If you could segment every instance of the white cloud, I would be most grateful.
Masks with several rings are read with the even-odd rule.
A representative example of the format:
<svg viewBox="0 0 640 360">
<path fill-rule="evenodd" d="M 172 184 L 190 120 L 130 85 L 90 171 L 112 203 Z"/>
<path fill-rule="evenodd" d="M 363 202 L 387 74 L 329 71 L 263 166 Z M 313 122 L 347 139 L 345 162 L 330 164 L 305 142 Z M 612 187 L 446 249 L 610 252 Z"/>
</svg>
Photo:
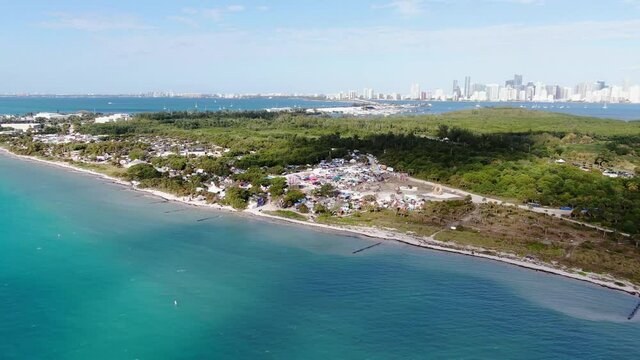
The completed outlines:
<svg viewBox="0 0 640 360">
<path fill-rule="evenodd" d="M 226 7 L 226 10 L 229 12 L 241 12 L 245 10 L 245 7 L 242 5 L 230 5 Z"/>
<path fill-rule="evenodd" d="M 199 9 L 193 8 L 186 8 L 182 9 L 182 13 L 192 17 L 189 19 L 185 16 L 176 16 L 168 17 L 172 20 L 191 26 L 197 25 L 197 18 L 200 18 L 217 22 L 221 22 L 227 14 L 234 13 L 239 13 L 245 11 L 246 7 L 243 5 L 235 4 L 221 7 Z"/>
<path fill-rule="evenodd" d="M 199 53 L 207 49 L 216 49 L 216 53 L 234 54 L 240 59 L 247 58 L 248 54 L 259 53 L 277 58 L 320 57 L 333 59 L 340 58 L 348 61 L 355 58 L 384 59 L 390 56 L 400 58 L 405 57 L 427 62 L 439 59 L 459 59 L 469 66 L 469 54 L 479 61 L 483 59 L 493 68 L 502 68 L 506 65 L 511 66 L 529 65 L 539 63 L 544 68 L 547 62 L 553 62 L 553 69 L 570 69 L 578 59 L 593 59 L 578 62 L 582 64 L 590 64 L 595 69 L 607 68 L 608 64 L 620 68 L 617 58 L 638 58 L 638 52 L 624 45 L 640 40 L 640 20 L 623 21 L 577 22 L 551 25 L 529 26 L 518 24 L 508 24 L 471 28 L 454 28 L 439 30 L 415 30 L 397 27 L 335 28 L 318 28 L 314 29 L 286 28 L 260 32 L 231 30 L 222 28 L 218 31 L 195 33 L 178 37 L 157 35 L 167 43 L 180 43 L 191 51 Z M 153 51 L 153 41 L 142 41 L 131 47 L 132 51 L 151 46 L 147 51 Z M 595 59 L 593 53 L 606 53 L 612 56 Z M 123 38 L 115 42 L 124 51 Z M 615 45 L 622 42 L 622 46 Z"/>
<path fill-rule="evenodd" d="M 310 28 L 292 27 L 276 30 L 242 31 L 217 27 L 213 30 L 205 27 L 185 33 L 138 32 L 134 34 L 107 34 L 97 37 L 95 52 L 90 52 L 83 61 L 73 60 L 73 67 L 87 66 L 86 75 L 90 74 L 91 64 L 98 63 L 111 73 L 127 73 L 128 85 L 110 85 L 118 77 L 103 77 L 101 86 L 142 86 L 148 88 L 172 86 L 183 91 L 270 91 L 299 89 L 311 91 L 331 91 L 375 82 L 377 88 L 396 91 L 413 82 L 421 82 L 429 87 L 448 86 L 454 77 L 470 73 L 476 82 L 493 82 L 512 73 L 524 73 L 528 79 L 569 84 L 590 79 L 621 79 L 627 76 L 640 76 L 635 68 L 619 69 L 625 65 L 636 65 L 640 54 L 635 44 L 640 40 L 640 20 L 576 22 L 534 26 L 519 24 L 508 24 L 467 28 L 454 27 L 440 30 L 417 30 L 404 27 L 326 27 Z M 223 66 L 226 71 L 202 71 Z M 196 12 L 195 18 L 203 20 L 200 13 Z M 167 74 L 158 78 L 157 73 Z"/>
<path fill-rule="evenodd" d="M 186 25 L 190 27 L 196 28 L 199 27 L 199 23 L 194 19 L 192 17 L 175 15 L 177 16 L 171 16 L 167 17 L 169 20 Z"/>
<path fill-rule="evenodd" d="M 640 39 L 640 20 L 627 20 L 623 21 L 590 21 L 534 26 L 528 26 L 520 24 L 508 24 L 471 28 L 454 28 L 439 30 L 413 30 L 404 28 L 390 27 L 311 29 L 280 29 L 279 33 L 291 39 L 298 39 L 312 45 L 316 41 L 328 45 L 332 43 L 347 48 L 380 49 L 381 46 L 410 49 L 417 45 L 429 45 L 441 47 L 450 46 L 466 51 L 463 45 L 481 49 L 488 47 L 495 48 L 508 45 L 514 48 L 526 50 L 529 43 L 543 43 L 550 40 L 557 41 L 561 44 L 568 44 L 572 42 L 584 42 L 588 43 L 607 40 L 623 40 Z"/>
<path fill-rule="evenodd" d="M 76 14 L 61 12 L 50 14 L 50 19 L 40 23 L 41 26 L 53 29 L 69 29 L 94 32 L 120 30 L 145 30 L 153 28 L 146 24 L 136 17 L 128 14 L 119 14 L 107 16 L 96 14 Z"/>
<path fill-rule="evenodd" d="M 209 9 L 203 9 L 200 11 L 200 15 L 201 15 L 205 18 L 215 21 L 221 21 L 223 17 L 223 9 L 219 8 L 211 8 Z"/>
<path fill-rule="evenodd" d="M 523 5 L 543 5 L 545 2 L 545 0 L 492 0 L 490 1 L 496 2 L 509 3 Z"/>
<path fill-rule="evenodd" d="M 424 13 L 424 0 L 394 0 L 388 3 L 373 5 L 372 8 L 375 9 L 390 9 L 392 10 L 401 16 L 406 17 L 414 17 L 420 15 Z"/>
</svg>

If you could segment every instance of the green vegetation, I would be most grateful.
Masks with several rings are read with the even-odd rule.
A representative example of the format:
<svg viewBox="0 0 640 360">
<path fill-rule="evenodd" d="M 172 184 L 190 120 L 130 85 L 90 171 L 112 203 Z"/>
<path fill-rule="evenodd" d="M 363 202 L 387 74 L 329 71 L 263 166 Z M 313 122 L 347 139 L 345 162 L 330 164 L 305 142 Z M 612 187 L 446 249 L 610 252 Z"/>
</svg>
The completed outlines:
<svg viewBox="0 0 640 360">
<path fill-rule="evenodd" d="M 265 213 L 270 215 L 291 219 L 301 221 L 305 221 L 308 219 L 305 216 L 290 210 L 278 210 L 274 211 L 265 211 Z"/>
<path fill-rule="evenodd" d="M 382 210 L 378 211 L 364 212 L 355 213 L 349 216 L 341 217 L 332 216 L 328 214 L 319 215 L 316 222 L 328 224 L 346 226 L 360 226 L 373 227 L 417 235 L 418 236 L 431 236 L 442 228 L 434 223 L 428 222 L 423 214 L 416 212 L 412 212 L 402 215 L 390 210 Z"/>
<path fill-rule="evenodd" d="M 496 196 L 525 203 L 532 202 L 556 207 L 568 206 L 576 209 L 574 217 L 631 232 L 637 232 L 640 221 L 640 181 L 636 179 L 612 179 L 602 176 L 598 170 L 610 167 L 633 171 L 640 167 L 640 123 L 580 117 L 570 115 L 505 108 L 501 109 L 481 109 L 428 116 L 377 118 L 372 119 L 312 117 L 300 114 L 279 114 L 264 112 L 172 113 L 142 114 L 133 122 L 83 125 L 82 130 L 89 133 L 125 136 L 141 134 L 168 135 L 213 143 L 232 148 L 232 155 L 244 155 L 239 159 L 233 159 L 234 166 L 247 169 L 255 167 L 281 167 L 316 163 L 321 160 L 345 156 L 348 150 L 355 149 L 376 155 L 381 162 L 418 178 L 440 182 L 481 194 Z M 554 164 L 560 157 L 568 162 L 564 165 Z M 594 170 L 585 172 L 571 162 Z"/>
<path fill-rule="evenodd" d="M 178 195 L 203 196 L 213 202 L 217 196 L 198 190 L 206 183 L 226 183 L 226 195 L 222 203 L 244 210 L 250 200 L 264 200 L 268 191 L 274 201 L 286 208 L 297 206 L 297 211 L 281 210 L 274 215 L 305 220 L 301 213 L 313 212 L 321 223 L 352 226 L 371 226 L 423 236 L 435 235 L 439 240 L 483 247 L 491 251 L 504 251 L 592 271 L 611 273 L 640 283 L 640 225 L 640 178 L 607 178 L 600 173 L 609 168 L 634 172 L 640 171 L 640 121 L 626 122 L 516 109 L 480 109 L 431 116 L 409 116 L 382 118 L 333 118 L 296 113 L 248 112 L 186 112 L 141 114 L 131 121 L 99 124 L 77 122 L 73 125 L 83 133 L 103 136 L 107 140 L 82 144 L 47 145 L 31 141 L 31 137 L 7 138 L 13 151 L 21 154 L 69 159 L 76 152 L 92 160 L 109 153 L 116 160 L 125 157 L 152 162 L 125 170 L 115 161 L 95 169 L 142 182 L 141 187 L 152 187 Z M 376 155 L 381 163 L 418 178 L 442 183 L 477 193 L 525 203 L 531 202 L 555 207 L 568 206 L 574 209 L 572 216 L 578 220 L 600 224 L 632 235 L 604 234 L 543 215 L 488 204 L 474 205 L 468 200 L 431 203 L 415 212 L 377 209 L 372 199 L 363 211 L 340 217 L 318 203 L 311 209 L 300 202 L 306 194 L 288 186 L 282 173 L 306 168 L 310 164 L 339 157 L 349 159 L 350 150 Z M 216 145 L 228 148 L 220 157 L 169 156 L 165 158 L 150 157 L 150 145 L 141 140 L 164 137 L 201 144 Z M 324 185 L 312 195 L 329 198 L 336 196 L 336 188 Z M 160 174 L 154 167 L 172 169 Z M 205 174 L 195 174 L 195 169 L 203 169 Z"/>
<path fill-rule="evenodd" d="M 285 192 L 287 185 L 286 178 L 282 177 L 276 177 L 271 180 L 271 184 L 269 188 L 269 191 L 272 196 L 273 197 L 277 197 L 282 196 Z"/>
<path fill-rule="evenodd" d="M 464 230 L 455 231 L 451 230 L 446 230 L 436 235 L 437 240 L 448 242 L 454 242 L 458 244 L 477 246 L 485 249 L 489 249 L 516 254 L 520 256 L 534 256 L 539 259 L 549 262 L 560 258 L 565 255 L 565 251 L 562 247 L 544 244 L 538 241 L 530 241 L 524 242 L 516 237 L 510 238 L 505 238 L 487 235 L 478 231 Z"/>
<path fill-rule="evenodd" d="M 152 162 L 154 166 L 159 167 L 167 167 L 172 170 L 180 171 L 186 169 L 188 164 L 188 160 L 185 156 L 171 155 L 167 157 L 158 157 L 154 158 Z"/>
<path fill-rule="evenodd" d="M 127 180 L 133 180 L 140 181 L 158 178 L 162 175 L 153 167 L 155 166 L 148 164 L 139 164 L 131 167 L 127 170 L 126 175 Z"/>
<path fill-rule="evenodd" d="M 328 197 L 332 197 L 337 196 L 338 192 L 334 187 L 332 184 L 328 183 L 323 185 L 318 189 L 317 189 L 315 193 L 317 196 Z"/>
<path fill-rule="evenodd" d="M 250 197 L 250 193 L 248 190 L 237 187 L 231 187 L 226 190 L 226 195 L 223 200 L 223 204 L 229 205 L 238 210 L 246 209 Z"/>
<path fill-rule="evenodd" d="M 282 205 L 286 208 L 294 206 L 297 202 L 305 198 L 306 196 L 304 193 L 299 190 L 290 190 L 288 191 L 287 191 L 282 200 Z"/>
<path fill-rule="evenodd" d="M 107 175 L 116 178 L 126 178 L 126 170 L 120 167 L 117 167 L 113 165 L 107 164 L 97 164 L 85 163 L 81 162 L 69 161 L 69 163 L 75 167 L 77 167 L 93 171 Z"/>
</svg>

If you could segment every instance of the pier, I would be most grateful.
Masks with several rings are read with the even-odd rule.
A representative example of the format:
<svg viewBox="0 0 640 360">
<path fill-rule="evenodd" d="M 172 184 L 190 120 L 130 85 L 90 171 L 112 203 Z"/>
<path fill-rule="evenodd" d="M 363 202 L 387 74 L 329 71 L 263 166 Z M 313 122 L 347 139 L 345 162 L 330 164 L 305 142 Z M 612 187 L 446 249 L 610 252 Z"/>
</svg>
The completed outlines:
<svg viewBox="0 0 640 360">
<path fill-rule="evenodd" d="M 219 217 L 219 214 L 218 216 L 214 216 L 200 219 L 196 220 L 198 222 L 202 222 L 208 220 L 214 219 Z"/>
<path fill-rule="evenodd" d="M 633 310 L 628 317 L 628 320 L 632 320 L 640 309 L 640 301 Z"/>
<path fill-rule="evenodd" d="M 356 254 L 372 248 L 382 244 L 382 242 L 380 242 L 375 244 L 374 244 L 357 250 L 352 252 L 352 254 Z"/>
<path fill-rule="evenodd" d="M 186 209 L 179 209 L 175 210 L 172 210 L 163 212 L 166 214 L 175 213 L 177 212 L 186 211 Z"/>
</svg>

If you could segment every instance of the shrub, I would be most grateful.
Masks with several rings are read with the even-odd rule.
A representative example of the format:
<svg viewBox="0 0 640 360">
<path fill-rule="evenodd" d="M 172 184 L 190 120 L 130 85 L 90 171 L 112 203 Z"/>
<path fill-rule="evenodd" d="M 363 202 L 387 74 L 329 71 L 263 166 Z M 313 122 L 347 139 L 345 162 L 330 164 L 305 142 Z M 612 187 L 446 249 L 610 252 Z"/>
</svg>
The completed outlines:
<svg viewBox="0 0 640 360">
<path fill-rule="evenodd" d="M 148 164 L 139 164 L 131 167 L 127 170 L 125 177 L 129 180 L 133 180 L 140 181 L 149 179 L 153 179 L 161 177 L 161 173 L 158 172 L 152 165 Z"/>
</svg>

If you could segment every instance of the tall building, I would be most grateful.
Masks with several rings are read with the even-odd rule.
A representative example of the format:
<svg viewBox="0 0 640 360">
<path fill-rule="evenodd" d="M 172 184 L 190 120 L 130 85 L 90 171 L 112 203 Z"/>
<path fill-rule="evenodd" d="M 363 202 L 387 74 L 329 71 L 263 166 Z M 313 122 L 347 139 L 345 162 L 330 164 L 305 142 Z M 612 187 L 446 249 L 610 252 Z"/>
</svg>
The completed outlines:
<svg viewBox="0 0 640 360">
<path fill-rule="evenodd" d="M 487 98 L 488 100 L 493 102 L 498 101 L 499 97 L 499 92 L 500 86 L 497 84 L 487 84 L 486 87 Z"/>
<path fill-rule="evenodd" d="M 420 85 L 416 83 L 411 86 L 410 98 L 414 100 L 419 100 L 420 98 L 421 93 L 420 89 Z"/>
<path fill-rule="evenodd" d="M 474 83 L 472 86 L 472 93 L 475 92 L 482 92 L 486 90 L 486 86 L 487 85 L 483 84 Z"/>
<path fill-rule="evenodd" d="M 470 76 L 465 76 L 464 88 L 464 92 L 463 94 L 465 99 L 468 99 L 471 95 L 471 80 Z"/>
<path fill-rule="evenodd" d="M 364 99 L 371 100 L 373 100 L 375 97 L 374 93 L 375 95 L 374 89 L 366 88 L 365 88 L 363 92 L 363 95 Z"/>
<path fill-rule="evenodd" d="M 523 76 L 518 74 L 515 74 L 514 77 L 514 87 L 518 87 L 523 85 Z"/>
<path fill-rule="evenodd" d="M 640 103 L 640 87 L 639 85 L 636 85 L 632 86 L 628 86 L 628 90 L 629 94 L 628 93 L 629 101 L 632 103 Z"/>
<path fill-rule="evenodd" d="M 459 85 L 458 80 L 454 80 L 453 82 L 452 93 L 453 100 L 458 100 L 461 96 L 461 91 Z"/>
</svg>

